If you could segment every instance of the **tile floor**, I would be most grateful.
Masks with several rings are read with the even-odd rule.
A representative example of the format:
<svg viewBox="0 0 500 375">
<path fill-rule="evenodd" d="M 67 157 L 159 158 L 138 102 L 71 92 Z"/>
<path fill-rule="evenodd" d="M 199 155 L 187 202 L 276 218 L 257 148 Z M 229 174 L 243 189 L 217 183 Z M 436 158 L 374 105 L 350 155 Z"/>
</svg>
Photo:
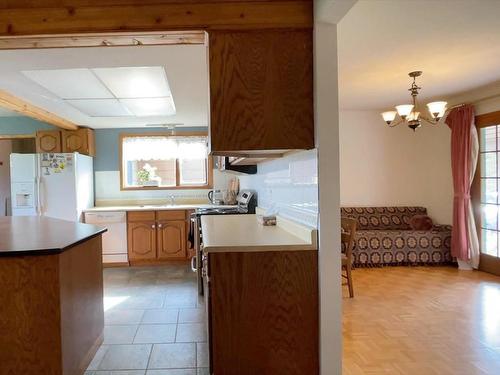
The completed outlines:
<svg viewBox="0 0 500 375">
<path fill-rule="evenodd" d="M 196 277 L 187 264 L 148 267 L 110 268 L 104 269 L 104 294 L 105 316 L 104 341 L 84 375 L 208 375 L 208 361 L 205 310 L 202 298 L 198 298 L 197 292 Z"/>
</svg>

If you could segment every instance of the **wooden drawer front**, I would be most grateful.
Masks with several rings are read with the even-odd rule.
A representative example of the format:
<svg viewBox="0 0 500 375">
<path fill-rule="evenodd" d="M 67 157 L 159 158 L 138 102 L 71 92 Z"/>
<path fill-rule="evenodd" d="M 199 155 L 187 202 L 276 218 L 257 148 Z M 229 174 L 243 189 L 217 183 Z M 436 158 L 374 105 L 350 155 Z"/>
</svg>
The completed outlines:
<svg viewBox="0 0 500 375">
<path fill-rule="evenodd" d="M 150 221 L 154 222 L 155 220 L 155 211 L 132 211 L 127 213 L 127 218 L 128 222 L 139 222 Z"/>
<path fill-rule="evenodd" d="M 164 211 L 157 211 L 156 214 L 156 219 L 159 220 L 185 220 L 186 218 L 186 211 L 184 210 L 166 210 Z"/>
</svg>

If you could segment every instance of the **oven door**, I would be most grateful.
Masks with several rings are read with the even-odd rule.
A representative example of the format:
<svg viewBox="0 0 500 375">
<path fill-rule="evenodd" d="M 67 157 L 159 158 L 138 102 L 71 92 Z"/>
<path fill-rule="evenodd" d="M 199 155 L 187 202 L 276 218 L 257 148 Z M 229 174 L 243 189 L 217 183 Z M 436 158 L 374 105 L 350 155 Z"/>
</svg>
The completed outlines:
<svg viewBox="0 0 500 375">
<path fill-rule="evenodd" d="M 191 268 L 192 266 L 193 271 L 197 273 L 197 277 L 198 293 L 200 296 L 203 295 L 202 265 L 202 254 L 201 231 L 201 220 L 200 215 L 193 215 L 191 218 L 194 224 L 194 245 L 195 255 L 192 259 Z"/>
</svg>

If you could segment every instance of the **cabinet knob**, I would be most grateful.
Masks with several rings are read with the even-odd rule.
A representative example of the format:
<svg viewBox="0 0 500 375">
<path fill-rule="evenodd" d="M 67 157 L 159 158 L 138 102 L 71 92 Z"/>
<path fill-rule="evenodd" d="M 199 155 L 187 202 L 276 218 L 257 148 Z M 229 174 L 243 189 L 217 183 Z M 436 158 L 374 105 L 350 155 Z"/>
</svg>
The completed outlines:
<svg viewBox="0 0 500 375">
<path fill-rule="evenodd" d="M 162 228 L 162 224 L 160 224 L 162 223 L 158 224 L 158 228 Z"/>
<path fill-rule="evenodd" d="M 155 227 L 155 224 L 152 224 L 151 227 L 153 229 L 155 229 L 156 225 Z"/>
</svg>

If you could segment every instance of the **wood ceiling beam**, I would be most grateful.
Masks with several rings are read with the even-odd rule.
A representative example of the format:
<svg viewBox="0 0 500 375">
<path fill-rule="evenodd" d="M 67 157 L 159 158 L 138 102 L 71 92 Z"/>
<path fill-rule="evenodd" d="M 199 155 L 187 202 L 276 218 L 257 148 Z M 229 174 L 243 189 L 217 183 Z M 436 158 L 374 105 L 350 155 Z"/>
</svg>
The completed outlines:
<svg viewBox="0 0 500 375">
<path fill-rule="evenodd" d="M 43 109 L 12 95 L 4 90 L 0 90 L 0 107 L 2 107 L 19 113 L 24 115 L 47 123 L 63 129 L 72 130 L 78 129 L 78 125 L 74 124 L 74 123 Z"/>
<path fill-rule="evenodd" d="M 128 46 L 147 46 L 170 45 L 201 45 L 205 44 L 206 33 L 201 30 L 197 31 L 182 31 L 138 33 L 131 34 L 127 33 L 78 34 L 73 34 L 53 36 L 42 35 L 34 36 L 18 36 L 0 37 L 0 50 L 17 49 L 32 49 L 55 48 L 78 47 L 105 47 Z"/>
<path fill-rule="evenodd" d="M 278 1 L 237 1 L 231 2 L 203 1 L 188 3 L 138 4 L 82 6 L 54 6 L 53 1 L 39 0 L 34 8 L 12 8 L 0 2 L 0 35 L 5 36 L 27 35 L 117 32 L 137 32 L 174 30 L 215 29 L 313 28 L 313 2 L 300 0 Z M 43 7 L 45 3 L 50 3 L 53 7 Z"/>
</svg>

